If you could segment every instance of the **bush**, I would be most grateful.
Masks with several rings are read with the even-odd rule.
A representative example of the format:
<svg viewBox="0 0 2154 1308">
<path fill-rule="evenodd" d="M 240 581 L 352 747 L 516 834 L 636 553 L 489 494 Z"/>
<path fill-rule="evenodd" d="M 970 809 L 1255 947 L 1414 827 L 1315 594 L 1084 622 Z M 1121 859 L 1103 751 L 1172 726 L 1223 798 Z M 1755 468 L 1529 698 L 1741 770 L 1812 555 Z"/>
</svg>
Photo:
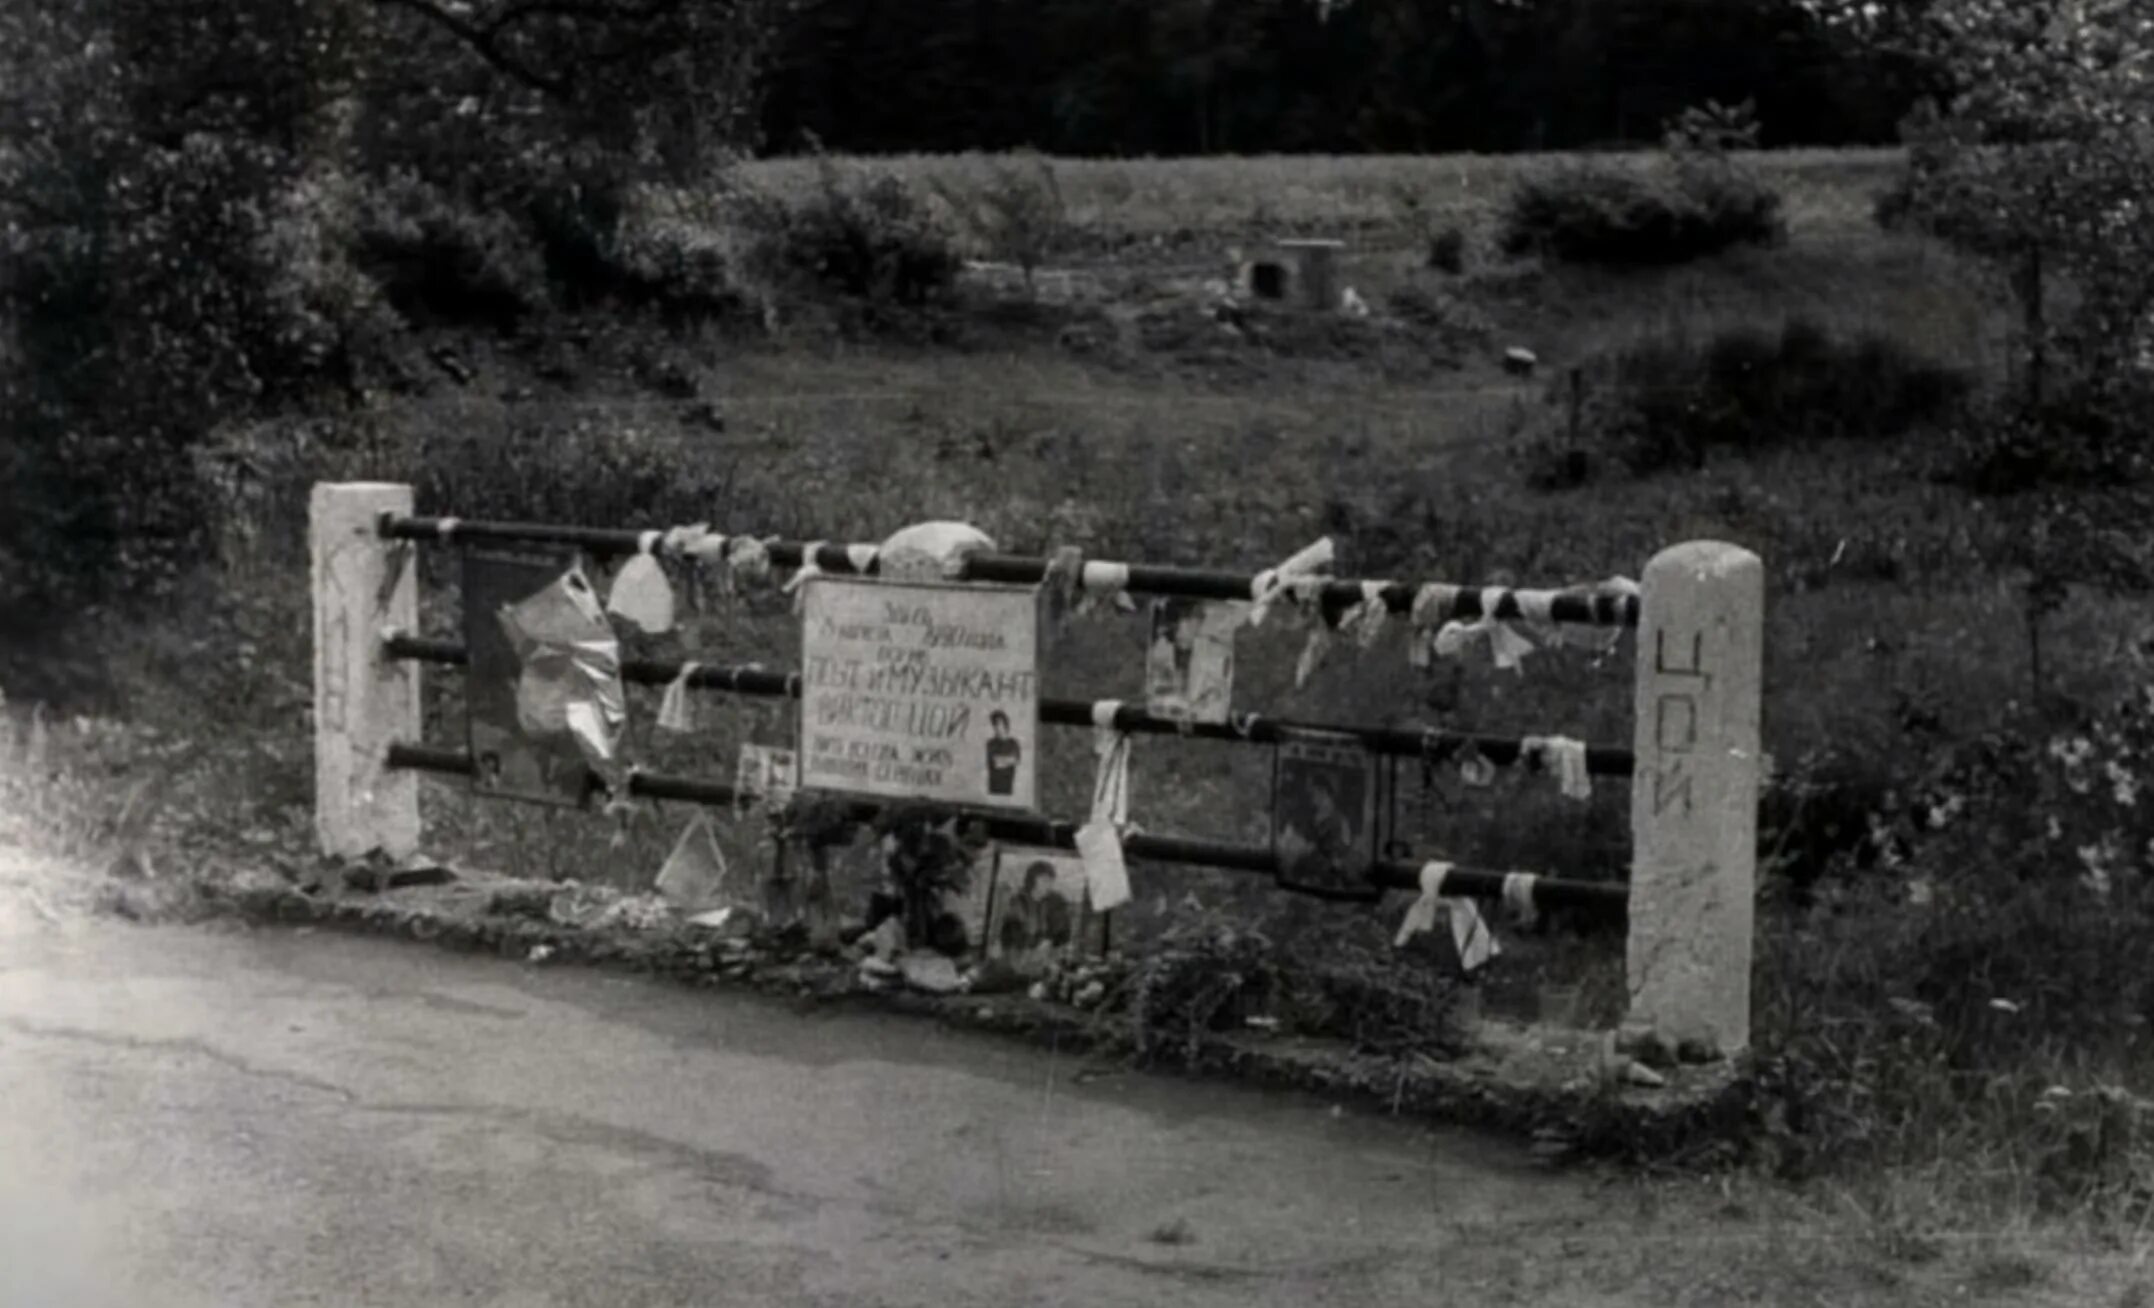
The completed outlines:
<svg viewBox="0 0 2154 1308">
<path fill-rule="evenodd" d="M 921 197 L 899 177 L 885 173 L 862 179 L 848 178 L 830 160 L 819 158 L 817 190 L 802 204 L 782 204 L 759 198 L 746 205 L 754 259 L 761 271 L 781 285 L 805 285 L 839 297 L 873 314 L 893 309 L 918 310 L 940 302 L 954 285 L 962 261 L 950 236 Z"/>
<path fill-rule="evenodd" d="M 1573 469 L 1572 482 L 1583 479 L 1578 462 L 1606 455 L 1635 474 L 1702 465 L 1710 448 L 1752 449 L 1829 439 L 1888 439 L 1942 420 L 1954 411 L 1969 389 L 1963 377 L 1875 334 L 1838 341 L 1813 323 L 1798 317 L 1776 334 L 1746 327 L 1721 332 L 1701 347 L 1679 337 L 1641 342 L 1588 368 L 1594 383 L 1580 414 L 1579 442 L 1550 431 L 1535 448 L 1536 477 L 1548 481 L 1557 469 Z M 1558 388 L 1551 399 L 1568 402 L 1568 390 Z"/>
<path fill-rule="evenodd" d="M 530 232 L 510 215 L 483 213 L 406 174 L 393 176 L 369 190 L 356 242 L 357 261 L 380 285 L 389 302 L 408 319 L 453 323 L 480 322 L 506 328 L 548 299 L 546 265 Z"/>
<path fill-rule="evenodd" d="M 1678 178 L 1644 177 L 1597 166 L 1571 166 L 1546 177 L 1525 179 L 1512 191 L 1502 222 L 1500 247 L 1508 256 L 1536 255 L 1573 263 L 1626 267 L 1671 265 L 1706 257 L 1739 245 L 1770 245 L 1785 235 L 1778 193 L 1745 172 L 1686 174 Z"/>
<path fill-rule="evenodd" d="M 1771 1127 L 1789 1149 L 1823 1162 L 1858 1154 L 1890 1165 L 1961 1163 L 1971 1144 L 1991 1155 L 1978 1173 L 2058 1206 L 2154 1194 L 2148 1130 L 2154 1108 L 2122 1089 L 2145 1078 L 2144 1030 L 2154 1018 L 2154 991 L 2140 962 L 2154 943 L 2154 822 L 2138 791 L 2154 742 L 2154 695 L 2142 689 L 2132 700 L 2055 736 L 2023 724 L 1941 752 L 1922 781 L 1871 816 L 1897 837 L 1879 874 L 1833 882 L 1818 909 L 1763 926 L 1759 1051 L 1777 1100 Z"/>
<path fill-rule="evenodd" d="M 1035 273 L 1069 241 L 1066 207 L 1052 163 L 1033 153 L 1021 163 L 997 163 L 988 184 L 972 195 L 937 178 L 933 184 L 936 193 L 972 230 L 993 258 L 1016 264 L 1023 273 L 1028 294 L 1035 293 Z"/>
<path fill-rule="evenodd" d="M 1756 130 L 1746 108 L 1731 110 L 1711 106 L 1688 113 L 1671 125 L 1658 172 L 1644 176 L 1594 165 L 1573 165 L 1546 177 L 1524 179 L 1512 191 L 1502 222 L 1500 247 L 1508 256 L 1536 255 L 1574 263 L 1627 267 L 1672 265 L 1706 257 L 1740 245 L 1770 245 L 1785 237 L 1780 195 L 1732 156 L 1735 149 L 1754 143 Z"/>
</svg>

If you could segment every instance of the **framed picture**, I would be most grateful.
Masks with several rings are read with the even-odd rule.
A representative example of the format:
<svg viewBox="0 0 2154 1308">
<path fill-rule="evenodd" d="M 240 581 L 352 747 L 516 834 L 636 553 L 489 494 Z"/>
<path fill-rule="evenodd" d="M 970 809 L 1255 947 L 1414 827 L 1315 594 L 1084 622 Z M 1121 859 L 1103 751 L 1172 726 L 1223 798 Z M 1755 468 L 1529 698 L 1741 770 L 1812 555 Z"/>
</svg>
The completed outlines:
<svg viewBox="0 0 2154 1308">
<path fill-rule="evenodd" d="M 573 807 L 585 803 L 591 783 L 588 768 L 573 738 L 565 734 L 549 739 L 533 739 L 522 730 L 517 707 L 517 686 L 524 670 L 498 614 L 552 585 L 580 561 L 574 549 L 470 547 L 463 552 L 462 620 L 469 667 L 466 679 L 467 743 L 474 766 L 472 788 L 478 795 Z"/>
<path fill-rule="evenodd" d="M 1383 893 L 1366 876 L 1375 861 L 1377 783 L 1372 757 L 1362 744 L 1350 737 L 1312 737 L 1282 742 L 1276 750 L 1272 810 L 1272 841 L 1277 879 L 1283 888 L 1335 899 L 1375 900 Z"/>
<path fill-rule="evenodd" d="M 986 916 L 985 957 L 1021 967 L 1054 959 L 1103 954 L 1107 948 L 1107 914 L 1093 912 L 1088 905 L 1085 870 L 1079 857 L 1071 851 L 999 846 L 994 853 Z"/>
</svg>

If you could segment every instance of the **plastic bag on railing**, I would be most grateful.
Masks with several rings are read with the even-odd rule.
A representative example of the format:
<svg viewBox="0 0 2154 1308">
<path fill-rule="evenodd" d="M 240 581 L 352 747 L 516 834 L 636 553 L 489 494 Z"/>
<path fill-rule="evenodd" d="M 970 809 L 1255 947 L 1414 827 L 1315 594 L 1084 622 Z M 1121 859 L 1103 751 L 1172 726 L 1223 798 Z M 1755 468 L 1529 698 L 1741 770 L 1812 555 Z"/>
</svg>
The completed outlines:
<svg viewBox="0 0 2154 1308">
<path fill-rule="evenodd" d="M 574 568 L 528 599 L 502 607 L 497 616 L 521 666 L 516 692 L 519 727 L 528 735 L 537 739 L 566 733 L 574 739 L 589 766 L 616 789 L 621 778 L 618 746 L 626 715 L 619 643 L 581 569 Z"/>
<path fill-rule="evenodd" d="M 879 574 L 889 580 L 946 580 L 960 575 L 966 558 L 973 553 L 992 552 L 996 547 L 992 539 L 972 525 L 952 521 L 932 521 L 901 528 L 878 546 Z"/>
<path fill-rule="evenodd" d="M 607 603 L 607 612 L 621 618 L 645 634 L 656 635 L 671 631 L 675 621 L 675 596 L 663 566 L 652 550 L 658 542 L 658 533 L 647 533 L 639 551 L 625 563 L 614 578 Z"/>
</svg>

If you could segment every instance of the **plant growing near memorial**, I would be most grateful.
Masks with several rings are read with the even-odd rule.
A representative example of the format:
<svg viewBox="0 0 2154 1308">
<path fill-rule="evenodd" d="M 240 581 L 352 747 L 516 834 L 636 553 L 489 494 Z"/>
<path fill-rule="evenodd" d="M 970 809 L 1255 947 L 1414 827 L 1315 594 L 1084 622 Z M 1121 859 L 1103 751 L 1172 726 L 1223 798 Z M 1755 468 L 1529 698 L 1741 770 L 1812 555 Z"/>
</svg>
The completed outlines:
<svg viewBox="0 0 2154 1308">
<path fill-rule="evenodd" d="M 1760 933 L 1760 1121 L 1767 1151 L 1785 1168 L 1804 1171 L 1866 1154 L 1902 1166 L 1946 1165 L 1973 1138 L 1999 1152 L 1993 1170 L 2056 1207 L 2144 1194 L 2154 1183 L 2154 1152 L 2147 1148 L 2151 1106 L 2122 1088 L 2144 1081 L 2154 994 L 2140 962 L 2154 946 L 2154 810 L 2140 782 L 2154 756 L 2154 691 L 2144 690 L 2061 731 L 2001 730 L 1941 751 L 1871 818 L 1881 837 L 1876 872 L 1826 884 L 1815 908 L 1773 922 Z"/>
<path fill-rule="evenodd" d="M 970 890 L 975 861 L 986 842 L 983 829 L 931 806 L 903 804 L 884 809 L 871 825 L 881 849 L 885 876 L 902 901 L 907 942 L 916 947 L 941 947 L 948 944 L 945 899 Z"/>
</svg>

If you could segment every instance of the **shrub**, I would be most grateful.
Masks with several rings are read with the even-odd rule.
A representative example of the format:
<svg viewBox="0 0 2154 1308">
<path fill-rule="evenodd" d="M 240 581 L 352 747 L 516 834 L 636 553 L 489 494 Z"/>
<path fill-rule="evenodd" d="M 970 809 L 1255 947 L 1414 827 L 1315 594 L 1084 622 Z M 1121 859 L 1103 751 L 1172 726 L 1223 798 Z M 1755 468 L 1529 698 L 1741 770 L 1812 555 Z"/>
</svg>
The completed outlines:
<svg viewBox="0 0 2154 1308">
<path fill-rule="evenodd" d="M 506 327 L 547 300 L 547 268 L 531 233 L 510 215 L 478 211 L 405 173 L 388 178 L 369 189 L 356 242 L 358 262 L 376 279 L 391 304 L 408 319 L 428 319 L 450 323 L 483 322 Z"/>
<path fill-rule="evenodd" d="M 1511 194 L 1502 222 L 1500 246 L 1506 255 L 1539 255 L 1567 262 L 1625 267 L 1670 265 L 1709 256 L 1739 245 L 1769 245 L 1785 234 L 1778 194 L 1746 172 L 1695 173 L 1673 178 L 1639 176 L 1603 167 L 1580 165 L 1520 182 Z"/>
<path fill-rule="evenodd" d="M 1502 221 L 1500 247 L 1507 255 L 1537 255 L 1575 263 L 1628 267 L 1667 265 L 1700 259 L 1740 245 L 1776 244 L 1786 233 L 1779 194 L 1733 157 L 1733 151 L 1754 141 L 1756 128 L 1745 111 L 1711 107 L 1686 114 L 1671 125 L 1658 171 L 1644 176 L 1595 165 L 1572 165 L 1545 177 L 1523 179 L 1512 192 Z"/>
<path fill-rule="evenodd" d="M 1797 317 L 1776 334 L 1749 327 L 1723 331 L 1701 346 L 1680 337 L 1648 340 L 1621 350 L 1587 370 L 1596 382 L 1580 411 L 1577 441 L 1546 431 L 1534 450 L 1540 475 L 1569 468 L 1580 481 L 1579 460 L 1604 455 L 1637 474 L 1701 465 L 1712 448 L 1751 449 L 1826 439 L 1886 439 L 1950 416 L 1967 392 L 1966 379 L 1874 333 L 1838 341 L 1813 323 Z M 1567 402 L 1568 393 L 1559 390 L 1551 397 Z"/>
<path fill-rule="evenodd" d="M 757 197 L 744 206 L 754 258 L 761 271 L 781 284 L 804 285 L 834 294 L 869 312 L 924 308 L 942 300 L 954 284 L 962 263 L 950 236 L 918 193 L 893 173 L 850 179 L 826 158 L 818 158 L 818 187 L 804 203 L 784 204 Z"/>
<path fill-rule="evenodd" d="M 1856 1152 L 1892 1165 L 1957 1162 L 1971 1139 L 1998 1152 L 1980 1172 L 2058 1205 L 2147 1194 L 2154 1174 L 2146 1132 L 2154 1108 L 2121 1089 L 2144 1080 L 2144 1029 L 2154 1017 L 2154 993 L 2139 962 L 2154 945 L 2154 823 L 2141 799 L 2139 779 L 2154 748 L 2154 695 L 2142 689 L 2131 700 L 2054 736 L 2026 722 L 1941 752 L 1921 782 L 1888 801 L 1871 819 L 1896 834 L 1879 874 L 1832 883 L 1820 908 L 1764 927 L 1759 1045 L 1777 1099 L 1776 1127 L 1791 1148 L 1823 1160 Z"/>
<path fill-rule="evenodd" d="M 988 183 L 975 193 L 966 193 L 938 178 L 933 184 L 937 195 L 967 224 L 994 258 L 1016 264 L 1023 273 L 1028 294 L 1035 294 L 1036 271 L 1069 240 L 1067 210 L 1052 163 L 1035 154 L 1027 154 L 1020 163 L 996 163 Z"/>
</svg>

